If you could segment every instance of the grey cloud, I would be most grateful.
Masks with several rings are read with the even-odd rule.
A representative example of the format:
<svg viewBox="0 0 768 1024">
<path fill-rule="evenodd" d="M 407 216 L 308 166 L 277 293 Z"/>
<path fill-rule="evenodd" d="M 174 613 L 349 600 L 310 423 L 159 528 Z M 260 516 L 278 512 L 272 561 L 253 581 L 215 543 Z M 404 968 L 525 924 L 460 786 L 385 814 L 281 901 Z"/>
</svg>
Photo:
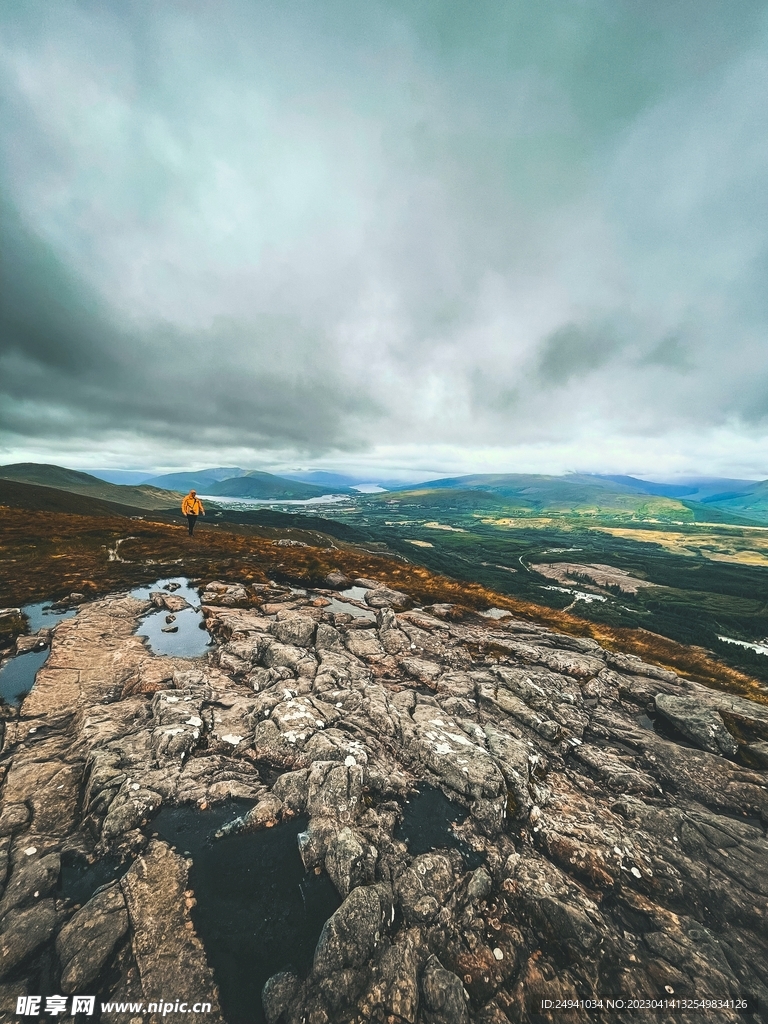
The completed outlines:
<svg viewBox="0 0 768 1024">
<path fill-rule="evenodd" d="M 255 446 L 291 445 L 310 453 L 340 441 L 353 448 L 358 445 L 348 421 L 358 418 L 373 419 L 378 412 L 375 401 L 358 386 L 348 386 L 320 340 L 288 317 L 266 317 L 250 322 L 217 320 L 208 331 L 182 331 L 167 324 L 143 333 L 115 323 L 91 289 L 73 275 L 41 240 L 34 238 L 7 209 L 2 219 L 3 239 L 2 279 L 4 299 L 0 308 L 0 428 L 17 435 L 45 436 L 54 430 L 61 434 L 130 430 L 174 441 L 191 435 L 229 440 L 235 435 Z"/>
<path fill-rule="evenodd" d="M 544 384 L 564 385 L 576 377 L 583 376 L 605 365 L 620 346 L 619 340 L 604 326 L 585 327 L 577 324 L 568 324 L 559 328 L 543 341 L 537 369 L 539 376 Z"/>
<path fill-rule="evenodd" d="M 640 361 L 640 366 L 657 366 L 681 372 L 689 372 L 695 367 L 688 346 L 677 334 L 664 338 L 644 357 Z"/>
<path fill-rule="evenodd" d="M 762 96 L 768 79 L 765 2 L 591 0 L 587 3 L 356 3 L 347 0 L 283 4 L 269 0 L 108 4 L 68 0 L 53 5 L 26 0 L 0 11 L 0 168 L 3 293 L 0 332 L 0 428 L 16 449 L 57 440 L 86 450 L 119 435 L 140 454 L 146 445 L 178 448 L 190 440 L 247 452 L 344 453 L 387 447 L 414 461 L 414 446 L 467 445 L 477 451 L 528 441 L 545 447 L 610 435 L 630 450 L 638 435 L 763 422 L 760 381 L 767 372 L 765 282 L 768 176 Z"/>
</svg>

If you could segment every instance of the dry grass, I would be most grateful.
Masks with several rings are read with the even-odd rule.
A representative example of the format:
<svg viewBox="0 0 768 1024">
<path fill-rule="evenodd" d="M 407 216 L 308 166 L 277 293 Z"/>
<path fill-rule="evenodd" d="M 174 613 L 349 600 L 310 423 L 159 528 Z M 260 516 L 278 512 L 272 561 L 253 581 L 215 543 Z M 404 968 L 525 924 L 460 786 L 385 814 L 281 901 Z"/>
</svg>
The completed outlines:
<svg viewBox="0 0 768 1024">
<path fill-rule="evenodd" d="M 768 566 L 768 532 L 762 527 L 744 527 L 712 526 L 708 524 L 697 524 L 682 530 L 675 530 L 667 527 L 651 530 L 596 525 L 594 528 L 617 537 L 645 543 L 657 544 L 674 554 L 686 556 L 700 555 L 711 560 L 756 566 Z"/>
</svg>

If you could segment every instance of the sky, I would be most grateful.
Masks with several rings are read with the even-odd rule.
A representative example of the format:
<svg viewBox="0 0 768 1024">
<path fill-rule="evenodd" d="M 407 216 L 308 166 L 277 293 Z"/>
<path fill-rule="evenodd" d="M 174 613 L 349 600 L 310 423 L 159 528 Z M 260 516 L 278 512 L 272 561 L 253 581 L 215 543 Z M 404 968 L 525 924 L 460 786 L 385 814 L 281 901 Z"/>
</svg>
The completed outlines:
<svg viewBox="0 0 768 1024">
<path fill-rule="evenodd" d="M 662 480 L 691 475 L 768 478 L 768 2 L 747 0 L 311 0 L 15 0 L 0 9 L 0 461 L 165 471 L 222 464 L 275 471 L 314 467 L 399 479 L 469 472 L 623 472 Z"/>
</svg>

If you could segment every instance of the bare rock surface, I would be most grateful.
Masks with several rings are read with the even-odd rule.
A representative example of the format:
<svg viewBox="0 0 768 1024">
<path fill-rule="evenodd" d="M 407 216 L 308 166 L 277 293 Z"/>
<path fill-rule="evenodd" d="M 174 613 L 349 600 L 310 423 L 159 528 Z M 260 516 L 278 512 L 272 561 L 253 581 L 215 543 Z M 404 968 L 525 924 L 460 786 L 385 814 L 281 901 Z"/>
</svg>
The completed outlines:
<svg viewBox="0 0 768 1024">
<path fill-rule="evenodd" d="M 306 869 L 327 872 L 343 902 L 326 923 L 306 978 L 284 969 L 264 989 L 264 1011 L 271 1024 L 306 1024 L 581 1021 L 594 1019 L 580 1003 L 564 1015 L 541 1001 L 600 999 L 720 999 L 716 1020 L 734 1023 L 744 1018 L 727 1000 L 759 1000 L 760 1008 L 748 1019 L 768 1021 L 768 706 L 710 690 L 638 659 L 519 620 L 464 618 L 449 605 L 407 610 L 409 598 L 375 584 L 365 597 L 377 621 L 332 613 L 323 597 L 266 586 L 257 600 L 237 584 L 211 580 L 204 588 L 204 613 L 217 646 L 204 660 L 153 656 L 134 630 L 150 604 L 120 594 L 87 604 L 53 630 L 50 657 L 17 715 L 8 715 L 0 761 L 0 982 L 6 992 L 93 990 L 113 999 L 188 998 L 191 990 L 214 1005 L 208 1019 L 222 1019 L 214 975 L 192 921 L 187 860 L 148 833 L 151 819 L 163 805 L 212 806 L 236 797 L 251 807 L 225 831 L 259 830 L 302 813 L 309 820 L 297 843 Z M 397 836 L 405 799 L 422 783 L 431 783 L 467 813 L 453 844 L 416 854 Z M 57 890 L 63 860 L 123 858 L 122 876 L 77 907 Z M 701 1022 L 701 1013 L 682 1007 L 636 1011 L 638 1021 Z M 603 1011 L 603 1021 L 627 1019 L 625 1014 Z"/>
</svg>

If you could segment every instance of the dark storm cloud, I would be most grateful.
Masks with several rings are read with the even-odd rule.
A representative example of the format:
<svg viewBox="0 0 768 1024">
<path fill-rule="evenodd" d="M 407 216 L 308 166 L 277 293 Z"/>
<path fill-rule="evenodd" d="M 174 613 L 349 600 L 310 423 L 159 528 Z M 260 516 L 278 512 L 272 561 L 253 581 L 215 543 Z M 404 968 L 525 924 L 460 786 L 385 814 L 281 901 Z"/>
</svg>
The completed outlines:
<svg viewBox="0 0 768 1024">
<path fill-rule="evenodd" d="M 158 465 L 319 457 L 453 469 L 575 466 L 637 471 L 655 449 L 692 451 L 700 470 L 760 449 L 768 418 L 761 381 L 768 377 L 764 268 L 768 264 L 767 25 L 764 2 L 586 0 L 353 4 L 351 0 L 122 3 L 23 0 L 0 10 L 0 158 L 2 297 L 0 336 L 0 456 Z M 749 472 L 763 472 L 760 456 L 750 456 Z"/>
<path fill-rule="evenodd" d="M 587 328 L 574 324 L 569 324 L 559 328 L 543 341 L 539 358 L 538 373 L 544 383 L 557 385 L 566 383 L 573 378 L 584 375 L 605 365 L 619 346 L 618 340 L 607 328 L 600 326 Z"/>
<path fill-rule="evenodd" d="M 312 355 L 324 351 L 322 339 L 312 339 L 305 327 L 286 316 L 243 322 L 217 320 L 205 331 L 180 330 L 166 323 L 144 332 L 116 323 L 100 299 L 38 239 L 23 229 L 13 211 L 4 208 L 0 221 L 3 236 L 2 281 L 4 299 L 0 308 L 0 414 L 5 431 L 42 438 L 54 429 L 59 435 L 76 434 L 85 427 L 98 441 L 99 431 L 133 429 L 173 441 L 188 440 L 191 430 L 200 439 L 220 440 L 229 430 L 238 431 L 246 445 L 293 445 L 320 450 L 344 434 L 343 420 L 365 410 L 370 417 L 373 404 L 358 392 L 345 391 L 340 373 Z M 247 367 L 226 358 L 242 341 L 265 354 Z"/>
</svg>

